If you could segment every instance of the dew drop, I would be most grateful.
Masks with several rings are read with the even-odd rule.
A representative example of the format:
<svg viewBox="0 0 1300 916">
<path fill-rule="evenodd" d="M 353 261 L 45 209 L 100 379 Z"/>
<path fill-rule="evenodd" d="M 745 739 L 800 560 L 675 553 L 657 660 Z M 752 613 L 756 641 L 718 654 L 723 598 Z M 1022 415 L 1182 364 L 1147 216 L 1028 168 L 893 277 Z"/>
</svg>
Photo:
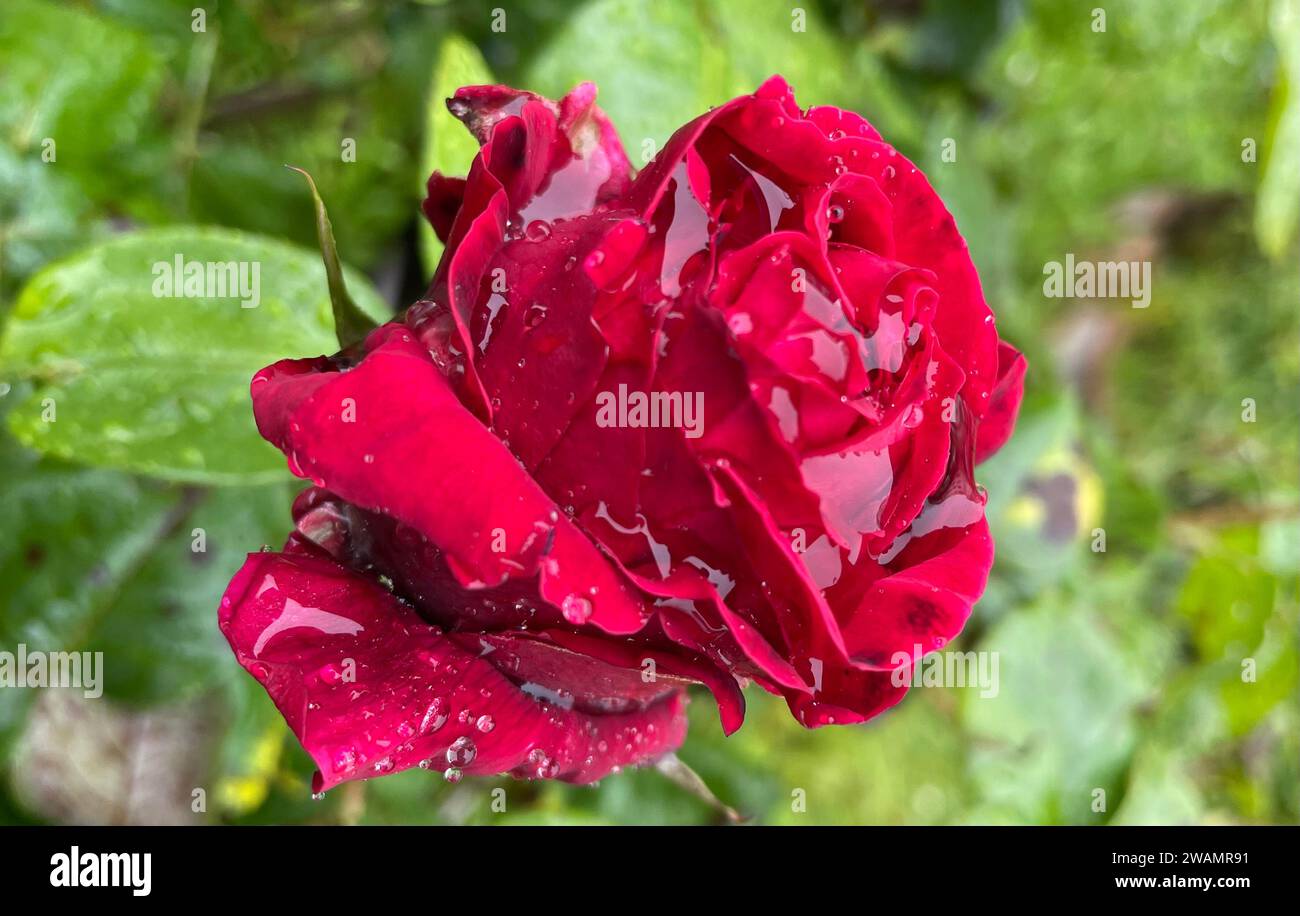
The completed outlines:
<svg viewBox="0 0 1300 916">
<path fill-rule="evenodd" d="M 742 335 L 751 333 L 753 330 L 753 322 L 751 316 L 745 312 L 737 312 L 728 317 L 728 326 L 734 335 Z"/>
<path fill-rule="evenodd" d="M 473 740 L 466 736 L 462 736 L 454 740 L 446 752 L 446 759 L 453 769 L 470 765 L 477 755 L 477 748 Z"/>
<path fill-rule="evenodd" d="M 435 698 L 430 705 L 424 716 L 419 729 L 420 735 L 428 735 L 434 733 L 444 725 L 448 718 L 445 708 L 447 703 L 441 698 Z"/>
<path fill-rule="evenodd" d="M 545 319 L 547 312 L 547 307 L 541 303 L 535 302 L 526 310 L 523 320 L 525 327 L 529 329 L 533 329 L 540 325 Z"/>
<path fill-rule="evenodd" d="M 592 606 L 589 600 L 576 594 L 570 594 L 561 602 L 561 610 L 566 620 L 571 623 L 576 625 L 585 624 L 592 614 Z"/>
</svg>

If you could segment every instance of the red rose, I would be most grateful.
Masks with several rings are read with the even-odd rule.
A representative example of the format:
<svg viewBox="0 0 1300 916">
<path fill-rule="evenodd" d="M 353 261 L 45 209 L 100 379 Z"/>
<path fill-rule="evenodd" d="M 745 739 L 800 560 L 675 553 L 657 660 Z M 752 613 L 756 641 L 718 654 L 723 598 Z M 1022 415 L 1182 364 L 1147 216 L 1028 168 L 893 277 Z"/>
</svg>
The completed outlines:
<svg viewBox="0 0 1300 916">
<path fill-rule="evenodd" d="M 832 108 L 802 110 L 780 77 L 708 113 L 681 129 L 635 178 L 616 135 L 585 84 L 557 103 L 505 87 L 465 87 L 448 104 L 483 144 L 466 180 L 432 176 L 424 210 L 447 246 L 426 300 L 335 357 L 279 362 L 256 375 L 251 390 L 258 427 L 315 486 L 295 503 L 296 529 L 282 553 L 252 554 L 222 599 L 221 625 L 241 663 L 262 682 L 320 769 L 316 789 L 417 764 L 459 773 L 510 773 L 585 782 L 670 751 L 684 739 L 685 685 L 702 682 L 714 693 L 728 734 L 742 723 L 746 680 L 783 696 L 804 725 L 862 722 L 897 702 L 906 690 L 892 672 L 956 636 L 984 587 L 994 553 L 971 468 L 1009 436 L 1020 398 L 1024 359 L 999 339 L 963 239 L 927 180 L 857 115 Z"/>
</svg>

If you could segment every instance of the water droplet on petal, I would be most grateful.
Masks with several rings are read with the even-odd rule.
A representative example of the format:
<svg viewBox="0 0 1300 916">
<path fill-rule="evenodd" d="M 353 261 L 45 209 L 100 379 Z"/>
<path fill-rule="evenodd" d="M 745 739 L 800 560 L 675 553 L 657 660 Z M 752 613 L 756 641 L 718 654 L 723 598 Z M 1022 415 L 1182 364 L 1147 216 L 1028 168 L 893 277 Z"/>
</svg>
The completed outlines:
<svg viewBox="0 0 1300 916">
<path fill-rule="evenodd" d="M 547 306 L 539 302 L 534 302 L 526 311 L 523 319 L 525 327 L 529 329 L 533 329 L 540 325 L 545 319 L 547 312 Z"/>
<path fill-rule="evenodd" d="M 454 768 L 464 767 L 472 763 L 477 754 L 477 748 L 472 739 L 466 736 L 460 736 L 447 748 L 446 755 L 447 762 Z"/>
<path fill-rule="evenodd" d="M 566 620 L 572 624 L 579 625 L 586 623 L 592 613 L 592 606 L 589 600 L 576 594 L 570 594 L 561 602 L 561 610 Z"/>
<path fill-rule="evenodd" d="M 424 735 L 429 735 L 441 728 L 447 720 L 448 716 L 445 709 L 447 703 L 441 698 L 435 698 L 428 708 L 419 728 L 419 734 Z"/>
</svg>

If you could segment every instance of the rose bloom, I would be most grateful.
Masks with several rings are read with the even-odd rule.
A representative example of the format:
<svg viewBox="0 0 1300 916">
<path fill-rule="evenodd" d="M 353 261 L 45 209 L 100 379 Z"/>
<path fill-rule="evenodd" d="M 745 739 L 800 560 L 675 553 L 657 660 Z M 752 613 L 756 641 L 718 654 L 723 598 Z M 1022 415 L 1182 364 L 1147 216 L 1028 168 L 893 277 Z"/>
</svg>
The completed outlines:
<svg viewBox="0 0 1300 916">
<path fill-rule="evenodd" d="M 999 338 L 964 241 L 927 179 L 857 114 L 825 106 L 802 112 L 785 81 L 775 76 L 753 93 L 717 107 L 683 127 L 638 175 L 586 83 L 558 102 L 502 86 L 464 87 L 447 104 L 482 144 L 465 180 L 433 174 L 423 210 L 447 246 L 425 299 L 335 356 L 279 361 L 253 378 L 252 401 L 260 433 L 284 452 L 292 472 L 315 483 L 293 505 L 295 528 L 282 551 L 251 554 L 222 599 L 219 622 L 239 661 L 264 686 L 319 769 L 313 790 L 410 767 L 586 782 L 669 753 L 685 739 L 687 686 L 707 686 L 727 734 L 741 726 L 748 682 L 781 696 L 803 726 L 864 722 L 901 700 L 913 658 L 956 637 L 985 586 L 994 552 L 972 468 L 1009 437 L 1022 393 L 1024 358 Z"/>
</svg>

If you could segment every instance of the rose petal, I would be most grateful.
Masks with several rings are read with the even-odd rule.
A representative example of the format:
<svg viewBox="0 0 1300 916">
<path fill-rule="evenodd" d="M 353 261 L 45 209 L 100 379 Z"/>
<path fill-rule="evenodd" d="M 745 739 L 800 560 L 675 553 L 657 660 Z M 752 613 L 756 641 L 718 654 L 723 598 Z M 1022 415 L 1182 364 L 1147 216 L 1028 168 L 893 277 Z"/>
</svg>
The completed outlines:
<svg viewBox="0 0 1300 916">
<path fill-rule="evenodd" d="M 526 692 L 487 659 L 430 625 L 372 581 L 318 555 L 251 554 L 222 599 L 220 625 L 241 664 L 261 682 L 319 769 L 312 788 L 320 792 L 344 781 L 395 772 L 420 764 L 440 770 L 451 766 L 470 774 L 512 773 L 590 783 L 614 769 L 658 757 L 679 745 L 685 735 L 684 698 L 680 691 L 668 691 L 631 710 L 601 714 L 586 712 Z"/>
<path fill-rule="evenodd" d="M 921 655 L 943 647 L 960 632 L 985 585 L 993 558 L 993 546 L 981 504 L 964 501 L 938 505 L 933 511 L 942 518 L 931 519 L 924 511 L 911 530 L 917 537 L 911 549 L 922 549 L 922 531 L 944 546 L 923 548 L 935 551 L 933 555 L 875 583 L 875 587 L 844 626 L 844 640 L 855 663 L 875 669 L 892 670 Z"/>
<path fill-rule="evenodd" d="M 653 660 L 668 687 L 698 682 L 713 691 L 726 732 L 734 731 L 744 719 L 744 701 L 729 666 L 681 651 L 671 638 L 657 639 L 651 631 L 640 632 L 635 643 L 583 636 L 561 612 L 539 597 L 536 577 L 511 580 L 496 588 L 466 589 L 457 580 L 438 549 L 414 529 L 379 514 L 362 511 L 324 490 L 315 487 L 301 494 L 293 507 L 299 536 L 322 548 L 341 564 L 389 577 L 396 593 L 411 602 L 424 618 L 457 631 L 453 638 L 467 638 L 469 648 L 504 647 L 500 637 L 544 638 L 546 645 L 521 647 L 491 657 L 493 662 L 516 681 L 526 681 L 576 700 L 582 710 L 587 700 L 599 701 L 599 711 L 611 711 L 619 696 L 656 695 L 664 691 L 643 677 L 646 660 Z M 726 651 L 733 660 L 741 651 L 728 641 Z M 689 646 L 699 656 L 711 655 L 704 646 Z M 509 656 L 516 659 L 507 669 L 502 660 Z M 630 575 L 631 580 L 641 586 L 644 580 Z M 651 585 L 648 594 L 664 593 Z"/>
<path fill-rule="evenodd" d="M 1021 353 L 1005 341 L 1000 341 L 998 352 L 999 361 L 997 382 L 990 396 L 990 403 L 979 424 L 975 454 L 975 463 L 980 463 L 990 457 L 1007 442 L 1013 431 L 1023 397 L 1027 362 Z"/>
<path fill-rule="evenodd" d="M 594 285 L 577 263 L 603 234 L 603 224 L 591 221 L 562 221 L 547 229 L 545 238 L 508 240 L 494 256 L 481 294 L 475 291 L 480 303 L 471 322 L 479 377 L 491 395 L 492 421 L 496 432 L 532 471 L 547 456 L 579 410 L 593 398 L 605 364 L 607 345 L 593 317 L 597 292 Z"/>
<path fill-rule="evenodd" d="M 807 728 L 814 728 L 833 724 L 840 725 L 856 724 L 869 720 L 897 704 L 907 693 L 907 679 L 894 671 L 864 670 L 852 667 L 830 667 L 823 670 L 814 693 L 786 693 L 787 703 L 796 719 Z"/>
<path fill-rule="evenodd" d="M 564 516 L 503 445 L 459 401 L 422 346 L 400 325 L 392 325 L 370 337 L 374 348 L 353 370 L 330 373 L 331 381 L 314 389 L 310 396 L 296 402 L 284 396 L 279 383 L 284 377 L 296 382 L 301 376 L 266 369 L 255 377 L 252 392 L 259 428 L 291 458 L 291 468 L 358 506 L 389 515 L 420 531 L 444 553 L 464 585 L 494 585 L 540 571 L 540 593 L 555 607 L 578 601 L 592 624 L 608 632 L 629 633 L 641 628 L 646 611 L 641 597 L 609 565 L 594 545 Z"/>
<path fill-rule="evenodd" d="M 445 176 L 435 170 L 430 176 L 427 183 L 427 193 L 422 205 L 422 211 L 440 240 L 445 243 L 449 238 L 456 218 L 463 204 L 465 193 L 466 183 L 464 179 Z"/>
</svg>

